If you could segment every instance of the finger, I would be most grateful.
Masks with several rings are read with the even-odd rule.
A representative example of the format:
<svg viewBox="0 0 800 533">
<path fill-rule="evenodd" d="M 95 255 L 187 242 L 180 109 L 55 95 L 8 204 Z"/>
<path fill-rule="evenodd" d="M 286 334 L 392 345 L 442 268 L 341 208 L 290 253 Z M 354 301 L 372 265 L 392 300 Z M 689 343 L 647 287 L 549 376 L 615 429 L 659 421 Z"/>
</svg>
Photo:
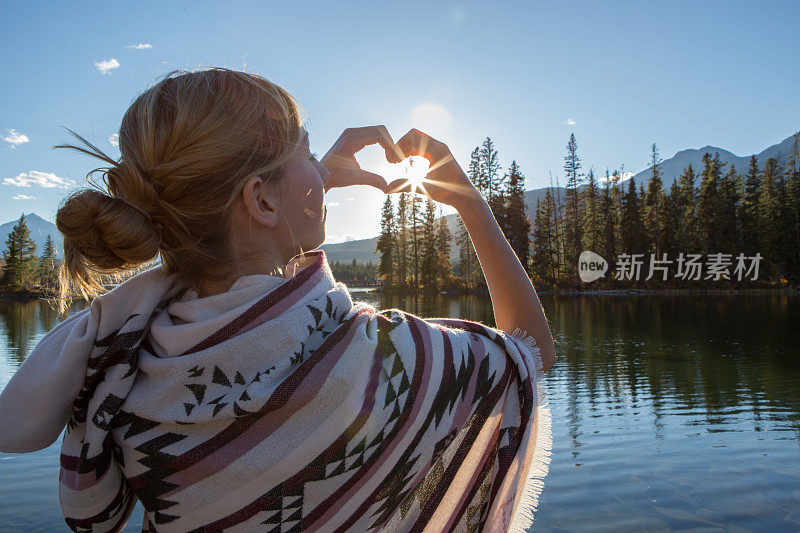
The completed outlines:
<svg viewBox="0 0 800 533">
<path fill-rule="evenodd" d="M 376 135 L 377 143 L 381 145 L 385 152 L 387 161 L 391 163 L 397 163 L 402 161 L 401 155 L 397 149 L 393 140 L 387 129 L 384 125 L 379 125 L 366 128 L 368 130 L 368 134 L 372 134 Z"/>
<path fill-rule="evenodd" d="M 358 169 L 356 170 L 340 173 L 336 182 L 331 184 L 329 188 L 339 188 L 356 185 L 366 185 L 375 187 L 385 192 L 387 185 L 386 180 L 380 175 Z"/>
<path fill-rule="evenodd" d="M 388 185 L 385 192 L 389 194 L 405 192 L 412 192 L 413 188 L 413 184 L 409 180 L 401 178 L 393 181 L 390 183 Z"/>
<path fill-rule="evenodd" d="M 399 163 L 404 159 L 403 155 L 396 145 L 385 126 L 379 126 L 380 142 L 385 151 L 387 161 L 390 163 Z"/>
<path fill-rule="evenodd" d="M 349 140 L 350 146 L 354 153 L 359 151 L 368 145 L 379 144 L 385 151 L 387 160 L 391 163 L 396 163 L 402 160 L 386 127 L 382 125 L 370 126 L 360 128 L 351 129 L 353 139 Z"/>
<path fill-rule="evenodd" d="M 416 129 L 410 129 L 396 144 L 398 149 L 402 152 L 403 158 L 414 156 L 422 156 L 429 160 L 432 165 L 440 154 L 442 144 L 423 132 Z"/>
<path fill-rule="evenodd" d="M 321 161 L 323 165 L 330 170 L 347 169 L 359 166 L 358 165 L 353 155 L 348 156 L 330 152 L 325 155 Z"/>
<path fill-rule="evenodd" d="M 377 188 L 384 192 L 387 190 L 388 186 L 386 180 L 380 175 L 369 172 L 364 171 L 362 172 L 363 178 L 358 184 L 373 186 Z"/>
</svg>

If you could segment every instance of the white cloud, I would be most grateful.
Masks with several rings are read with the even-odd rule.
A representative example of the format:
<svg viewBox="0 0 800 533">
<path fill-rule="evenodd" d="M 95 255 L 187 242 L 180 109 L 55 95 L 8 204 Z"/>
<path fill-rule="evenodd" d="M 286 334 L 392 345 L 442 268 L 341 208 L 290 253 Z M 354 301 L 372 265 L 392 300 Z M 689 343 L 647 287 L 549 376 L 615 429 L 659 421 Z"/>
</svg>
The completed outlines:
<svg viewBox="0 0 800 533">
<path fill-rule="evenodd" d="M 22 144 L 29 142 L 29 138 L 25 135 L 18 132 L 13 129 L 7 129 L 8 135 L 2 139 L 10 144 L 12 149 L 13 149 Z"/>
<path fill-rule="evenodd" d="M 108 74 L 111 70 L 119 68 L 120 64 L 118 60 L 114 58 L 109 59 L 94 63 L 97 69 L 103 74 Z"/>
<path fill-rule="evenodd" d="M 618 184 L 629 179 L 633 177 L 635 173 L 631 172 L 623 172 L 618 180 Z M 607 181 L 605 176 L 602 176 L 598 178 L 598 183 L 603 183 Z M 613 179 L 613 175 L 610 175 L 608 181 L 610 181 Z"/>
<path fill-rule="evenodd" d="M 65 189 L 75 186 L 75 181 L 59 177 L 53 173 L 49 173 L 37 171 L 31 171 L 26 173 L 24 172 L 17 175 L 16 177 L 3 179 L 3 185 L 10 185 L 20 187 L 31 187 L 31 185 L 36 185 L 45 188 L 58 188 Z"/>
<path fill-rule="evenodd" d="M 23 194 L 18 194 L 11 199 L 15 200 L 31 200 L 35 199 L 35 197 Z"/>
<path fill-rule="evenodd" d="M 338 202 L 328 202 L 327 205 L 327 207 L 335 207 L 340 205 L 340 203 Z"/>
<path fill-rule="evenodd" d="M 133 45 L 128 45 L 127 48 L 132 49 L 142 50 L 143 49 L 151 49 L 152 45 L 148 43 L 141 43 Z"/>
<path fill-rule="evenodd" d="M 357 198 L 353 197 L 346 197 L 345 200 L 349 201 L 353 201 Z"/>
<path fill-rule="evenodd" d="M 119 145 L 119 135 L 116 133 L 110 135 L 108 139 L 109 143 L 113 145 L 114 147 L 118 147 Z"/>
<path fill-rule="evenodd" d="M 567 119 L 567 120 L 562 123 L 569 126 L 573 126 L 576 125 L 576 121 L 574 119 L 570 118 Z"/>
</svg>

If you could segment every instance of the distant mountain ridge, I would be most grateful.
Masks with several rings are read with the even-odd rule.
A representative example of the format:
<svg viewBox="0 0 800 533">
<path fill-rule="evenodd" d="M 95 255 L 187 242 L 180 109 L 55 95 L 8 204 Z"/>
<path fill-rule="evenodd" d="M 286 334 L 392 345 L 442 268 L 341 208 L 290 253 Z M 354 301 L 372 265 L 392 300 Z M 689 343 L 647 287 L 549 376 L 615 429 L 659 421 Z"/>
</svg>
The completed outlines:
<svg viewBox="0 0 800 533">
<path fill-rule="evenodd" d="M 725 171 L 733 164 L 739 174 L 744 174 L 750 163 L 751 156 L 737 156 L 729 151 L 718 147 L 707 146 L 699 149 L 686 149 L 678 152 L 672 157 L 661 162 L 660 167 L 663 174 L 662 178 L 665 190 L 669 189 L 673 183 L 690 163 L 698 175 L 703 167 L 702 158 L 705 153 L 715 154 L 719 153 L 720 161 L 726 165 Z M 758 158 L 759 167 L 763 167 L 764 162 L 770 158 L 776 158 L 783 169 L 792 150 L 794 140 L 794 136 L 790 136 L 777 144 L 773 145 L 754 155 Z M 652 166 L 636 174 L 632 178 L 638 187 L 641 183 L 646 186 L 652 174 Z"/>
<path fill-rule="evenodd" d="M 702 158 L 705 153 L 719 153 L 721 162 L 727 165 L 733 164 L 739 173 L 744 173 L 749 165 L 750 156 L 737 156 L 729 151 L 718 147 L 707 146 L 699 149 L 688 149 L 677 152 L 674 156 L 662 161 L 660 165 L 664 189 L 668 190 L 677 178 L 690 163 L 698 173 L 703 169 Z M 352 240 L 335 244 L 328 244 L 321 247 L 325 251 L 329 261 L 350 262 L 354 259 L 361 263 L 379 263 L 380 255 L 374 251 L 378 240 L 376 236 L 368 239 Z M 33 237 L 37 244 L 37 254 L 41 253 L 47 234 L 51 235 L 56 245 L 58 253 L 62 255 L 62 238 L 55 225 L 33 213 L 25 215 Z M 770 157 L 778 159 L 780 166 L 784 166 L 792 149 L 794 137 L 790 136 L 782 141 L 763 150 L 756 155 L 760 166 Z M 537 199 L 543 199 L 548 187 L 525 191 L 525 200 L 528 215 L 534 218 Z M 458 215 L 452 214 L 445 217 L 454 239 L 451 243 L 451 259 L 455 260 L 458 256 L 458 250 L 455 241 Z M 652 168 L 648 167 L 632 177 L 638 188 L 641 183 L 646 186 L 652 174 Z M 17 221 L 16 219 L 0 226 L 1 247 L 5 251 L 5 240 Z M 564 187 L 553 187 L 554 194 L 559 194 L 563 202 L 565 195 Z"/>
<path fill-rule="evenodd" d="M 703 169 L 702 158 L 705 153 L 719 153 L 721 162 L 727 165 L 734 164 L 738 173 L 743 174 L 749 165 L 751 156 L 737 156 L 729 151 L 718 147 L 707 146 L 699 149 L 688 149 L 677 152 L 673 157 L 663 160 L 660 165 L 664 190 L 668 191 L 672 184 L 690 163 L 698 174 Z M 350 261 L 354 258 L 359 262 L 372 261 L 376 263 L 380 260 L 380 255 L 374 252 L 377 237 L 341 243 L 322 246 L 329 258 L 335 256 L 340 261 Z M 785 165 L 792 148 L 794 136 L 790 136 L 782 141 L 765 149 L 756 155 L 760 168 L 768 158 L 776 158 L 781 166 Z M 524 191 L 528 215 L 534 220 L 536 200 L 543 200 L 548 187 Z M 642 184 L 646 187 L 652 173 L 652 166 L 632 176 L 637 188 Z M 445 216 L 454 238 L 457 226 L 458 214 L 451 214 Z M 565 187 L 553 187 L 553 195 L 559 195 L 563 203 L 565 196 Z M 456 260 L 458 256 L 457 246 L 454 239 L 451 243 L 451 260 Z"/>
<path fill-rule="evenodd" d="M 33 213 L 29 213 L 25 215 L 27 227 L 30 229 L 31 237 L 37 245 L 36 254 L 41 255 L 48 235 L 50 235 L 56 247 L 57 256 L 63 256 L 62 237 L 56 226 L 52 223 Z M 3 252 L 6 250 L 6 241 L 13 228 L 18 223 L 19 218 L 0 225 L 0 236 L 2 240 L 0 247 Z"/>
</svg>

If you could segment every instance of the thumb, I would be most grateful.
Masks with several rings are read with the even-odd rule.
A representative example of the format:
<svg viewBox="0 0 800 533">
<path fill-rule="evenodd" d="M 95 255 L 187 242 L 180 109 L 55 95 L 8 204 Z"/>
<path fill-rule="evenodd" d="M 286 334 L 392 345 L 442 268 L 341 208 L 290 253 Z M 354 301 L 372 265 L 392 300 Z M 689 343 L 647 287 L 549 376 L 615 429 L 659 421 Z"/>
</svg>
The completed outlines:
<svg viewBox="0 0 800 533">
<path fill-rule="evenodd" d="M 385 192 L 388 194 L 404 192 L 412 192 L 412 185 L 409 180 L 404 178 L 400 178 L 393 181 L 387 185 Z"/>
<path fill-rule="evenodd" d="M 377 174 L 366 171 L 361 172 L 363 179 L 360 184 L 372 186 L 377 188 L 384 192 L 386 192 L 388 186 L 386 180 L 381 176 Z"/>
</svg>

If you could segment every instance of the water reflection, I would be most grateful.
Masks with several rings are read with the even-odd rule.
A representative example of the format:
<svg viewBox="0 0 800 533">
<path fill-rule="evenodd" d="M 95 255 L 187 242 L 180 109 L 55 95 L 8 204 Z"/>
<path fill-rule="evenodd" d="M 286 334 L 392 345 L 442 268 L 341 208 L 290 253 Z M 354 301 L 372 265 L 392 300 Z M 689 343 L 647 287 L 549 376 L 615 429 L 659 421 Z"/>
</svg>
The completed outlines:
<svg viewBox="0 0 800 533">
<path fill-rule="evenodd" d="M 553 458 L 535 522 L 535 531 L 612 530 L 731 529 L 782 531 L 800 529 L 800 309 L 800 297 L 726 295 L 544 296 L 542 300 L 556 340 L 557 361 L 546 377 L 553 422 Z M 23 523 L 29 531 L 47 531 L 63 528 L 57 501 L 58 443 L 37 454 L 0 457 L 0 531 Z M 59 321 L 56 312 L 43 302 L 0 302 L 0 389 L 40 338 Z M 356 293 L 352 296 L 382 309 L 394 307 L 425 317 L 461 317 L 494 325 L 491 303 L 487 296 L 415 295 L 409 296 Z M 138 531 L 135 517 L 125 530 Z"/>
<path fill-rule="evenodd" d="M 17 302 L 13 301 L 0 301 L 0 327 L 6 338 L 7 354 L 11 357 L 12 361 L 18 365 L 22 362 L 33 347 L 37 333 L 46 332 L 53 328 L 58 323 L 58 314 L 56 310 L 45 303 L 40 301 Z"/>
<path fill-rule="evenodd" d="M 650 404 L 654 416 L 655 438 L 663 438 L 663 417 L 704 414 L 702 423 L 710 431 L 726 431 L 716 427 L 733 423 L 734 415 L 751 412 L 753 430 L 761 431 L 764 420 L 781 422 L 780 428 L 797 431 L 800 409 L 800 328 L 800 299 L 784 296 L 720 296 L 704 297 L 670 296 L 610 297 L 552 297 L 543 303 L 554 326 L 559 353 L 558 375 L 573 384 L 573 398 L 585 398 L 591 412 L 603 401 L 604 416 L 614 416 L 614 405 L 628 403 L 635 409 L 643 400 Z"/>
<path fill-rule="evenodd" d="M 565 296 L 553 295 L 541 297 L 558 349 L 557 375 L 571 384 L 568 402 L 569 423 L 579 435 L 581 407 L 587 407 L 591 416 L 614 416 L 622 404 L 638 409 L 646 403 L 653 412 L 654 438 L 663 438 L 663 416 L 704 414 L 703 426 L 722 426 L 730 423 L 731 415 L 752 411 L 753 430 L 761 431 L 765 418 L 764 407 L 769 409 L 767 420 L 785 422 L 782 428 L 797 430 L 800 407 L 800 300 L 795 296 L 720 295 L 716 296 L 678 295 L 614 296 L 607 295 Z M 425 317 L 444 316 L 467 318 L 494 325 L 491 302 L 484 296 L 404 295 L 358 294 L 359 299 L 382 308 L 397 307 Z"/>
</svg>

